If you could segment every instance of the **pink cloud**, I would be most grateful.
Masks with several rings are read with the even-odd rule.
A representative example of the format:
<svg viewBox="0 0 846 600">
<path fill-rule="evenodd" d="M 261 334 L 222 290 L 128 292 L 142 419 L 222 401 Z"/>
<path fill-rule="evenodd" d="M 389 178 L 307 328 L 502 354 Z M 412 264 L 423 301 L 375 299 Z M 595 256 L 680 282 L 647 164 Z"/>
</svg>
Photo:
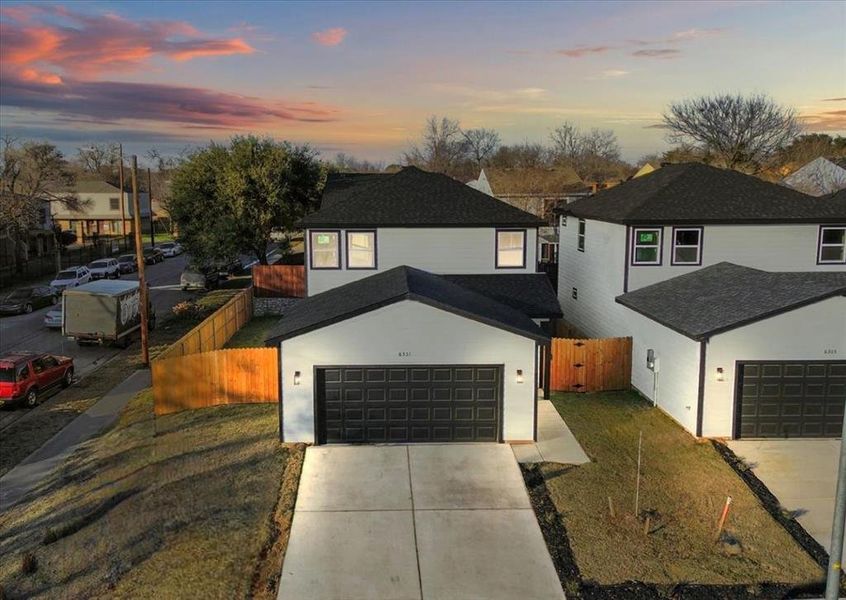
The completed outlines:
<svg viewBox="0 0 846 600">
<path fill-rule="evenodd" d="M 315 32 L 311 34 L 312 39 L 317 43 L 324 46 L 336 46 L 342 43 L 347 35 L 347 30 L 341 27 L 337 27 L 335 28 L 331 28 L 321 31 Z"/>
<path fill-rule="evenodd" d="M 673 59 L 677 57 L 681 54 L 681 50 L 673 48 L 665 48 L 661 49 L 650 49 L 638 50 L 630 54 L 635 57 L 646 58 Z"/>
<path fill-rule="evenodd" d="M 563 55 L 572 58 L 581 58 L 590 55 L 604 53 L 613 48 L 610 46 L 578 46 L 573 48 L 560 50 L 556 51 L 557 54 Z"/>
</svg>

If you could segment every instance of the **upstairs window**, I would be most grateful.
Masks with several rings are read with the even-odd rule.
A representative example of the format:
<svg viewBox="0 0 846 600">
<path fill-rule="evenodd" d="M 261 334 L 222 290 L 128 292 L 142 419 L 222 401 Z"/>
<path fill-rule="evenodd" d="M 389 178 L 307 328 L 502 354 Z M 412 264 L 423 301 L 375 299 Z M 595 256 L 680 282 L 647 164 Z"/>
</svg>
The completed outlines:
<svg viewBox="0 0 846 600">
<path fill-rule="evenodd" d="M 310 236 L 311 264 L 311 269 L 340 269 L 339 231 L 311 231 Z"/>
<path fill-rule="evenodd" d="M 110 210 L 117 211 L 115 210 L 120 210 L 120 201 L 119 197 L 111 197 L 110 199 L 109 197 L 110 206 Z"/>
<path fill-rule="evenodd" d="M 585 252 L 586 223 L 584 219 L 579 219 L 578 223 L 577 246 L 578 251 Z"/>
<path fill-rule="evenodd" d="M 497 230 L 496 235 L 496 268 L 524 268 L 526 263 L 526 230 Z"/>
<path fill-rule="evenodd" d="M 846 264 L 846 226 L 821 226 L 819 234 L 818 261 L 819 264 Z"/>
<path fill-rule="evenodd" d="M 633 247 L 632 256 L 632 265 L 661 265 L 661 228 L 635 228 L 632 243 Z"/>
<path fill-rule="evenodd" d="M 346 235 L 347 243 L 347 269 L 376 269 L 376 231 L 347 231 Z"/>
<path fill-rule="evenodd" d="M 701 257 L 703 229 L 700 227 L 692 228 L 673 228 L 672 265 L 701 265 Z"/>
</svg>

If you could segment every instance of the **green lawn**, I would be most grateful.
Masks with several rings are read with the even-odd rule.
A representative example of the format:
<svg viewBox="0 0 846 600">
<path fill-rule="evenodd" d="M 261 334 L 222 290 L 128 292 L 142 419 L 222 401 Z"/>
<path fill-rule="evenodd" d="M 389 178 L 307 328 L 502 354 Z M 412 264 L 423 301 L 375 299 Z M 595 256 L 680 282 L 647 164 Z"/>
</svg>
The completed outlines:
<svg viewBox="0 0 846 600">
<path fill-rule="evenodd" d="M 225 346 L 229 348 L 248 347 L 264 347 L 268 332 L 279 322 L 280 316 L 266 316 L 264 317 L 255 317 L 237 332 L 232 336 Z"/>
<path fill-rule="evenodd" d="M 0 582 L 5 598 L 219 598 L 274 597 L 275 578 L 279 575 L 305 447 L 279 443 L 277 406 L 266 404 L 224 406 L 183 412 L 153 419 L 151 392 L 146 391 L 131 401 L 116 426 L 101 436 L 88 441 L 49 477 L 36 499 L 20 503 L 0 516 Z M 32 554 L 38 569 L 28 575 L 20 571 L 24 555 Z M 251 591 L 256 573 L 262 592 Z M 284 498 L 286 506 L 277 507 L 278 498 Z"/>
<path fill-rule="evenodd" d="M 762 582 L 804 583 L 821 579 L 823 571 L 778 523 L 768 514 L 751 491 L 707 441 L 697 441 L 669 417 L 632 393 L 553 394 L 553 403 L 593 462 L 573 468 L 546 462 L 541 469 L 552 500 L 564 524 L 583 579 L 608 584 L 637 581 L 661 584 L 688 582 L 707 584 L 752 584 Z M 716 524 L 727 495 L 734 499 L 725 531 L 739 541 L 744 552 L 739 556 L 728 556 L 715 540 Z M 634 517 L 638 433 L 643 432 L 642 476 L 640 492 L 640 511 L 651 511 L 651 534 L 643 533 L 643 523 Z M 609 496 L 617 515 L 609 516 Z"/>
</svg>

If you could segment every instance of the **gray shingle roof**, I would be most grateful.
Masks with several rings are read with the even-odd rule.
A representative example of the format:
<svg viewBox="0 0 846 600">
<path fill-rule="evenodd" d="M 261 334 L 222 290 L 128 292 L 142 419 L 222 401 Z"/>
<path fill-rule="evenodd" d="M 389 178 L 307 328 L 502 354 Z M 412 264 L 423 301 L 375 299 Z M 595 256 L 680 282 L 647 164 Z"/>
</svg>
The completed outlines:
<svg viewBox="0 0 846 600">
<path fill-rule="evenodd" d="M 326 291 L 307 298 L 288 309 L 268 335 L 266 345 L 275 345 L 283 340 L 303 334 L 403 300 L 413 300 L 533 339 L 545 341 L 549 338 L 528 316 L 513 308 L 433 274 L 407 266 L 401 266 Z"/>
<path fill-rule="evenodd" d="M 829 198 L 812 197 L 792 189 L 731 170 L 717 168 L 698 163 L 686 163 L 667 166 L 586 198 L 577 200 L 561 208 L 562 212 L 583 218 L 630 224 L 683 224 L 793 222 L 836 222 L 846 220 L 846 201 Z"/>
<path fill-rule="evenodd" d="M 322 195 L 321 204 L 321 208 L 326 208 L 337 202 L 342 201 L 354 193 L 379 180 L 393 175 L 389 173 L 329 173 L 326 182 Z"/>
<path fill-rule="evenodd" d="M 560 305 L 555 292 L 547 275 L 543 273 L 523 273 L 519 274 L 491 274 L 445 275 L 441 277 L 514 308 L 533 318 L 559 318 L 563 316 Z"/>
<path fill-rule="evenodd" d="M 406 167 L 397 173 L 376 177 L 367 185 L 355 186 L 347 193 L 336 197 L 330 188 L 330 201 L 322 204 L 321 209 L 303 218 L 300 223 L 304 228 L 327 227 L 359 227 L 363 226 L 406 227 L 539 226 L 545 224 L 542 219 L 474 189 L 445 175 L 423 171 L 414 167 Z"/>
<path fill-rule="evenodd" d="M 618 296 L 617 302 L 684 335 L 698 340 L 838 295 L 846 295 L 846 272 L 768 272 L 723 262 Z"/>
</svg>

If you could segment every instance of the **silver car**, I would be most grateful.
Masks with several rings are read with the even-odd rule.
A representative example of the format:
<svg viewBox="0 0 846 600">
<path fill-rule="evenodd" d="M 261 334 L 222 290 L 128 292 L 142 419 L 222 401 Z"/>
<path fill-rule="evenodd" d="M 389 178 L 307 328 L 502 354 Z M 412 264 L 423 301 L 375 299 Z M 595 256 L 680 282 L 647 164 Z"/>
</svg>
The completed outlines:
<svg viewBox="0 0 846 600">
<path fill-rule="evenodd" d="M 45 326 L 52 329 L 61 329 L 63 324 L 63 314 L 62 307 L 60 306 L 53 308 L 47 312 L 43 321 Z"/>
</svg>

